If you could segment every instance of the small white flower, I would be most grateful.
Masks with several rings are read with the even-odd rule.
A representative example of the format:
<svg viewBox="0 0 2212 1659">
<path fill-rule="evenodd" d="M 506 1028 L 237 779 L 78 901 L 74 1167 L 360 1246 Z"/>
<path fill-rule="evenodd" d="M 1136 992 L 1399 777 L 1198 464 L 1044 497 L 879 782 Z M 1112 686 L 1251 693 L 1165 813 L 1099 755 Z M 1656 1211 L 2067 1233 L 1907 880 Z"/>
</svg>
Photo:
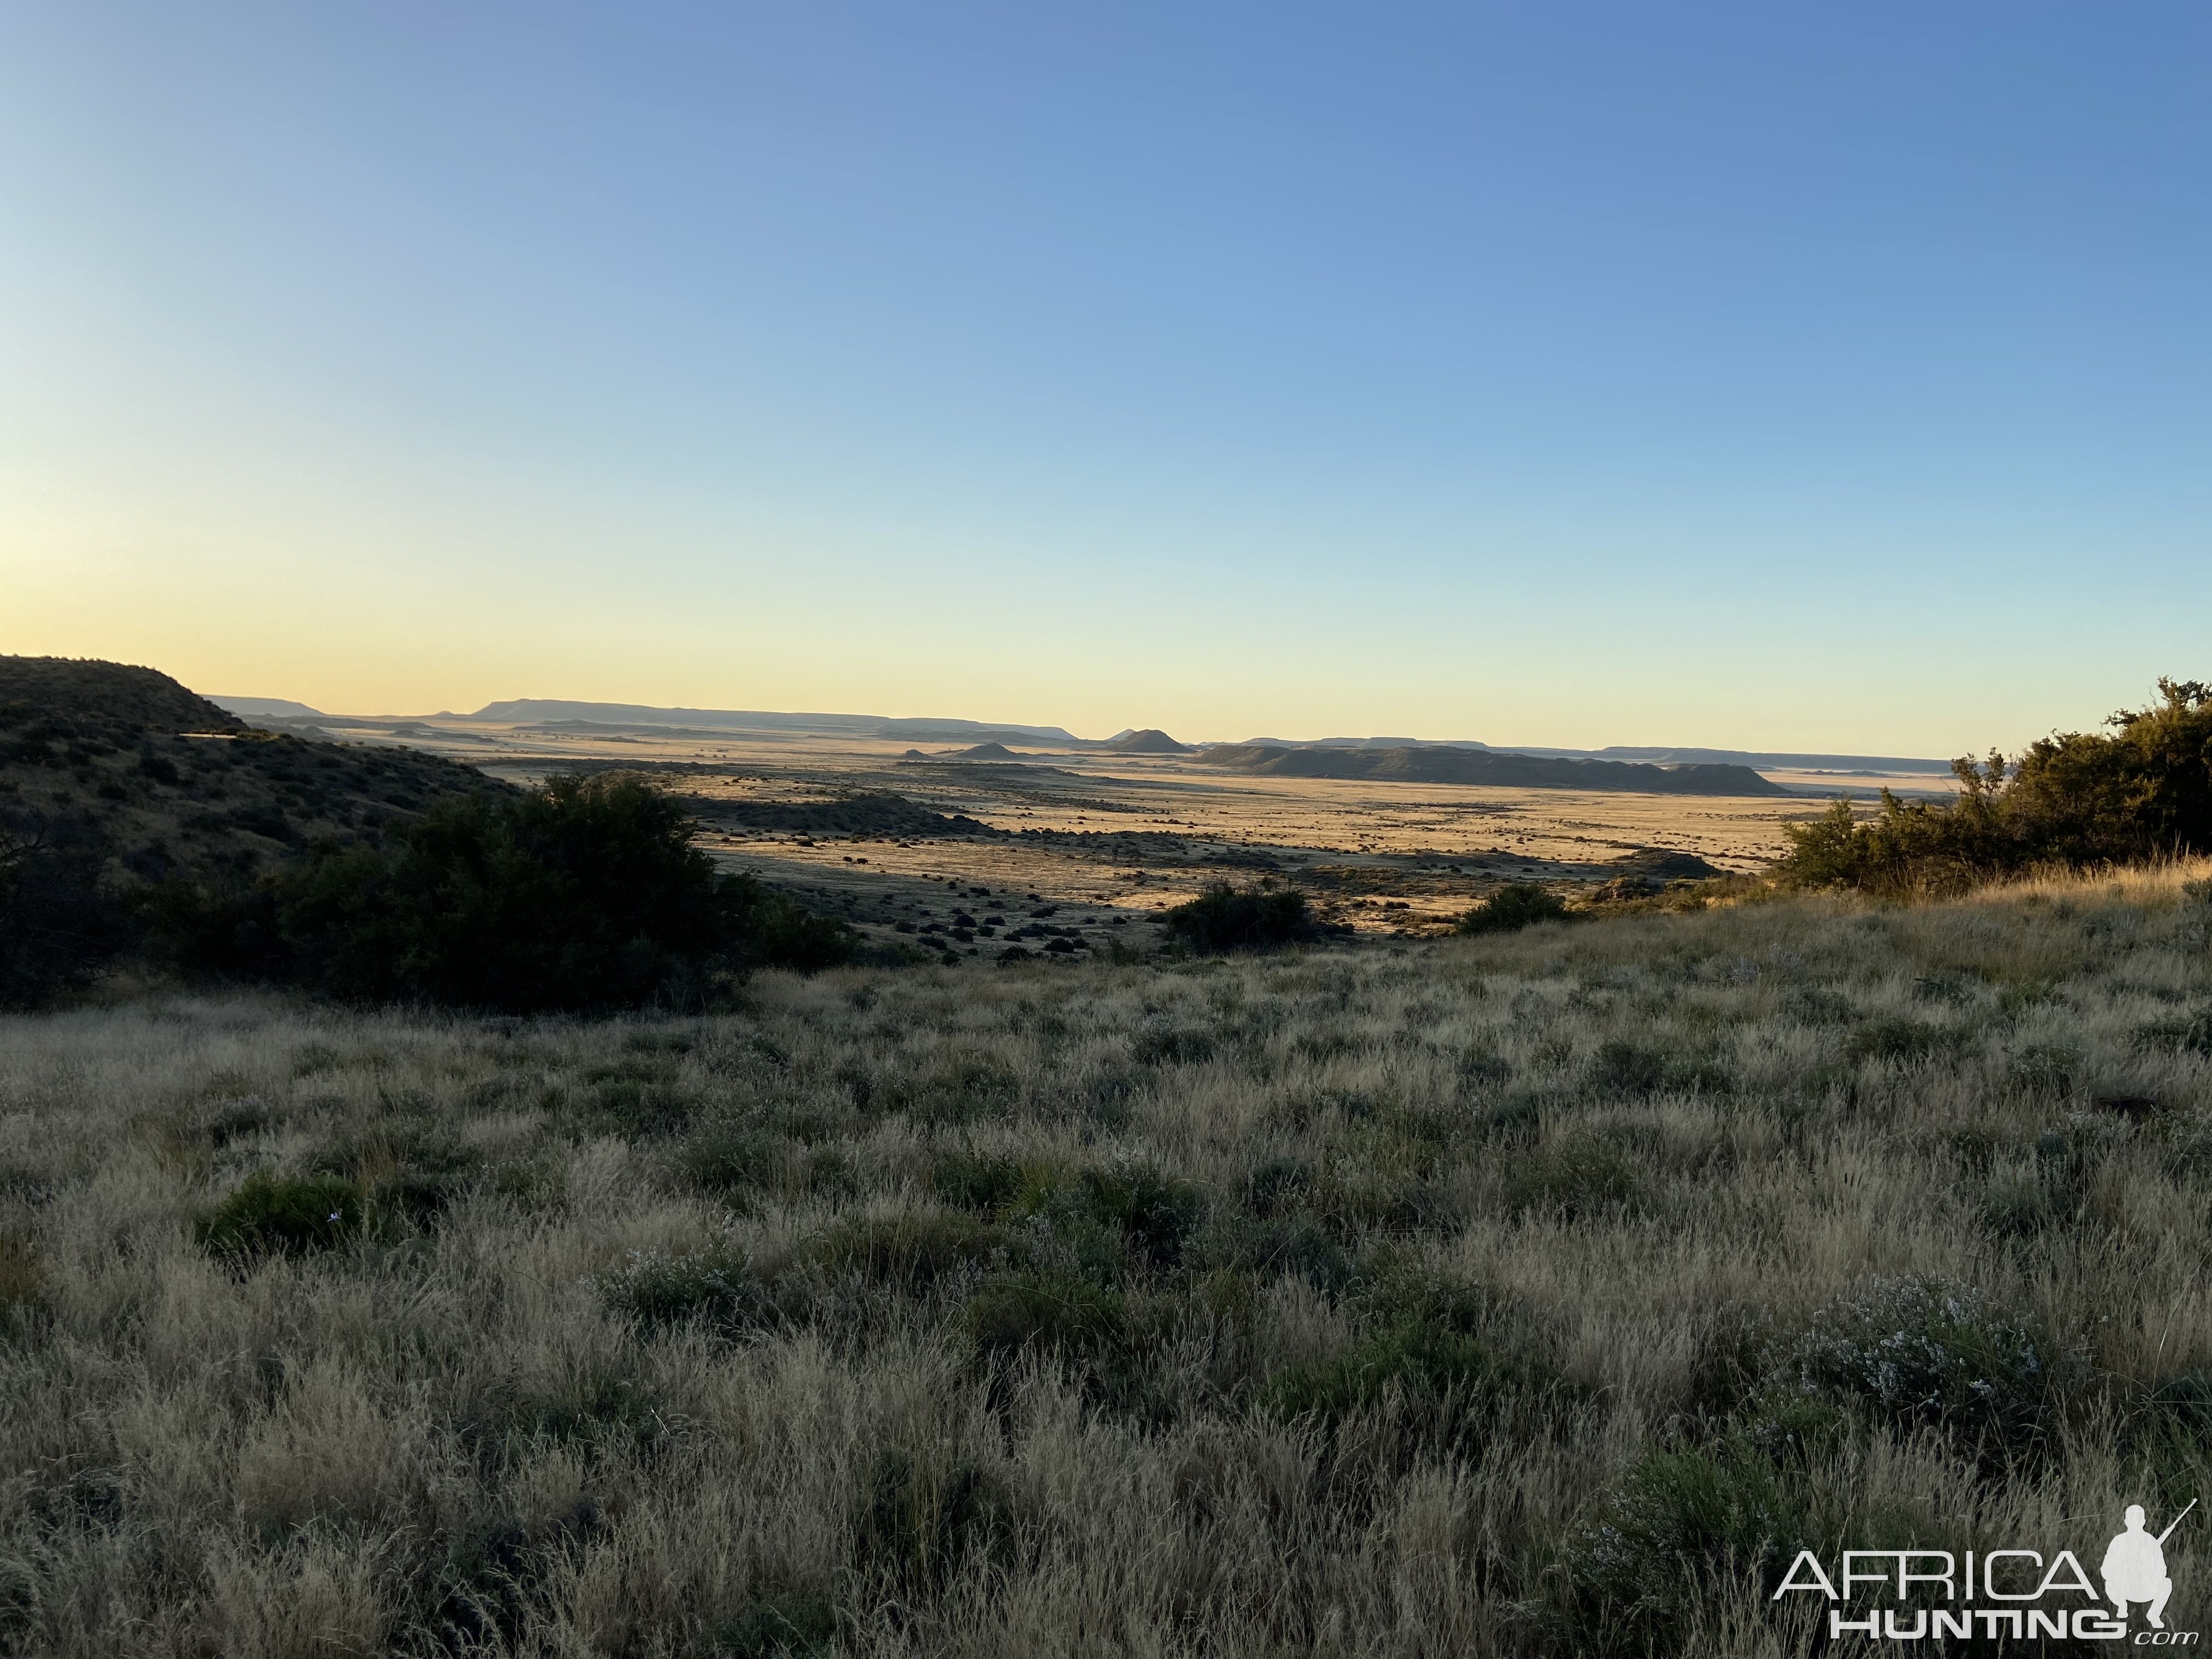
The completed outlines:
<svg viewBox="0 0 2212 1659">
<path fill-rule="evenodd" d="M 338 1223 L 341 1219 L 341 1213 L 337 1212 L 330 1212 L 328 1218 L 331 1223 Z"/>
</svg>

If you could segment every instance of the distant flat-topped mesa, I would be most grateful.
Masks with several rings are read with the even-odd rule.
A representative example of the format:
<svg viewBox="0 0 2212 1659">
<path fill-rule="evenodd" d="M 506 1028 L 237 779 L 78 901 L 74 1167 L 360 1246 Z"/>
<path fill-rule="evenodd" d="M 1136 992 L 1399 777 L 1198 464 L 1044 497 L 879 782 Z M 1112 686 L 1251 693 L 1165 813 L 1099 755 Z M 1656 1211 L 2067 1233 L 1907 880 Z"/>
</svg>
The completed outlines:
<svg viewBox="0 0 2212 1659">
<path fill-rule="evenodd" d="M 1785 796 L 1791 793 L 1746 765 L 1687 764 L 1667 767 L 1646 763 L 1550 757 L 1440 746 L 1357 749 L 1331 746 L 1297 747 L 1247 744 L 1218 745 L 1199 752 L 1199 763 L 1251 773 L 1282 776 L 1720 796 Z"/>
</svg>

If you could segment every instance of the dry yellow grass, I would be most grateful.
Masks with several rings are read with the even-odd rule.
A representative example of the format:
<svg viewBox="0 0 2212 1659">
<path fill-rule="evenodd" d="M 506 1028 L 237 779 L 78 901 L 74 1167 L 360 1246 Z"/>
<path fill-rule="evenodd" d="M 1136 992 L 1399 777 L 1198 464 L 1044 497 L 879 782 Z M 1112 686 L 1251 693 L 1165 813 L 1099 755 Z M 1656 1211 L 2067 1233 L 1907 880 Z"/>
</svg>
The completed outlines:
<svg viewBox="0 0 2212 1659">
<path fill-rule="evenodd" d="M 2126 1501 L 2178 1505 L 2207 1473 L 2202 1423 L 2156 1403 L 2155 1389 L 2212 1370 L 2212 917 L 2181 869 L 2087 883 L 2040 882 L 1921 909 L 1812 899 L 1454 941 L 1176 965 L 859 972 L 758 981 L 741 1013 L 708 1019 L 533 1023 L 328 1010 L 263 996 L 167 996 L 0 1024 L 0 1640 L 27 1655 L 763 1652 L 781 1609 L 848 1654 L 1469 1654 L 1660 1650 L 1750 1659 L 1818 1648 L 1806 1603 L 1777 1614 L 1755 1563 L 1709 1547 L 1608 1579 L 1592 1553 L 1669 1448 L 1723 1468 L 1771 1410 L 1759 1388 L 1818 1314 L 1907 1277 L 1968 1288 L 2036 1337 L 2053 1371 L 2034 1456 L 1996 1465 L 1944 1426 L 1856 1400 L 1784 1483 L 1834 1536 L 2100 1551 Z M 1462 1336 L 1522 1378 L 1437 1415 L 1408 1382 L 1334 1418 L 1276 1410 L 1286 1376 L 1437 1315 L 1443 1286 Z M 371 1220 L 301 1252 L 228 1259 L 194 1242 L 193 1226 L 252 1176 L 322 1170 L 371 1188 Z M 2204 1619 L 2212 1555 L 2187 1526 L 2170 1543 L 2178 1628 Z M 1012 1295 L 1057 1295 L 1061 1340 L 999 1341 Z M 1680 1600 L 1656 1628 L 1615 1606 L 1626 1582 Z M 1108 1203 L 1139 1177 L 1164 1183 L 1151 1211 Z M 2094 1105 L 2116 1096 L 2159 1103 L 2137 1121 Z"/>
</svg>

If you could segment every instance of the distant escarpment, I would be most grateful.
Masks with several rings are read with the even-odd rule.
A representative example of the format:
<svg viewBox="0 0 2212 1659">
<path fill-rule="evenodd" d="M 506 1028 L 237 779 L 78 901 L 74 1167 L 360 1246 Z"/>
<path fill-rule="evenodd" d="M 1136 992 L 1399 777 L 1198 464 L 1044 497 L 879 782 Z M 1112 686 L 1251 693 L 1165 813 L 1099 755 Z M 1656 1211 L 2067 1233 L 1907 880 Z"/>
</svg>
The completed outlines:
<svg viewBox="0 0 2212 1659">
<path fill-rule="evenodd" d="M 1195 757 L 1200 763 L 1250 774 L 1297 777 L 1718 796 L 1784 796 L 1790 793 L 1747 765 L 1692 764 L 1668 767 L 1635 763 L 1547 757 L 1437 746 L 1356 749 L 1246 744 L 1216 744 Z"/>
</svg>

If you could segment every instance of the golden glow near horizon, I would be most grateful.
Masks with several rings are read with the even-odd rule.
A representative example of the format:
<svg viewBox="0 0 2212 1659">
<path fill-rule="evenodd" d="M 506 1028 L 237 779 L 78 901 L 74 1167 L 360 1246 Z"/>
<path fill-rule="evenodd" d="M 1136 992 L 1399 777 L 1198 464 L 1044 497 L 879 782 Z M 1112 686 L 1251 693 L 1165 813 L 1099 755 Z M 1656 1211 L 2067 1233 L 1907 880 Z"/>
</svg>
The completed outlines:
<svg viewBox="0 0 2212 1659">
<path fill-rule="evenodd" d="M 153 665 L 204 694 L 290 698 L 331 714 L 424 714 L 526 697 L 676 707 L 946 717 L 1062 726 L 1085 738 L 1154 725 L 1189 740 L 1383 735 L 1583 747 L 1644 744 L 1857 754 L 1937 755 L 1990 742 L 1985 729 L 1948 743 L 1871 698 L 1815 720 L 1739 702 L 1725 681 L 1639 703 L 1610 686 L 1550 683 L 1541 665 L 1520 656 L 1452 672 L 1449 653 L 1413 652 L 1349 676 L 1285 676 L 1262 650 L 1208 641 L 1186 617 L 1085 617 L 1079 604 L 992 606 L 984 623 L 915 600 L 902 627 L 866 615 L 848 629 L 823 626 L 827 596 L 792 596 L 792 610 L 771 616 L 739 603 L 659 608 L 649 598 L 594 581 L 555 586 L 526 580 L 439 582 L 395 570 L 331 581 L 273 562 L 140 561 L 113 556 L 68 562 L 0 558 L 9 598 L 0 623 L 0 651 L 103 658 Z M 989 650 L 912 648 L 908 641 L 969 637 L 994 635 Z M 1069 652 L 1058 641 L 1066 632 L 1091 638 L 1093 648 Z M 2057 724 L 2091 724 L 2088 711 L 2053 715 Z"/>
<path fill-rule="evenodd" d="M 1098 735 L 1137 724 L 1199 737 L 1373 735 L 1927 756 L 2021 744 L 2145 699 L 2159 673 L 2202 679 L 2212 586 L 2200 222 L 2172 209 L 2197 185 L 2206 108 L 2188 44 L 2054 16 L 2003 37 L 2051 80 L 2033 99 L 1980 24 L 1921 21 L 1909 76 L 1886 31 L 1837 13 L 1705 36 L 1626 15 L 1596 33 L 1538 9 L 1362 24 L 1267 15 L 1267 38 L 1331 88 L 1331 119 L 1251 60 L 1252 20 L 1216 9 L 837 21 L 808 8 L 701 9 L 653 23 L 587 6 L 517 21 L 501 10 L 141 9 L 126 31 L 91 7 L 11 10 L 0 56 L 0 649 L 137 659 L 205 691 L 288 697 L 338 712 L 422 713 L 518 696 L 1009 720 Z"/>
</svg>

